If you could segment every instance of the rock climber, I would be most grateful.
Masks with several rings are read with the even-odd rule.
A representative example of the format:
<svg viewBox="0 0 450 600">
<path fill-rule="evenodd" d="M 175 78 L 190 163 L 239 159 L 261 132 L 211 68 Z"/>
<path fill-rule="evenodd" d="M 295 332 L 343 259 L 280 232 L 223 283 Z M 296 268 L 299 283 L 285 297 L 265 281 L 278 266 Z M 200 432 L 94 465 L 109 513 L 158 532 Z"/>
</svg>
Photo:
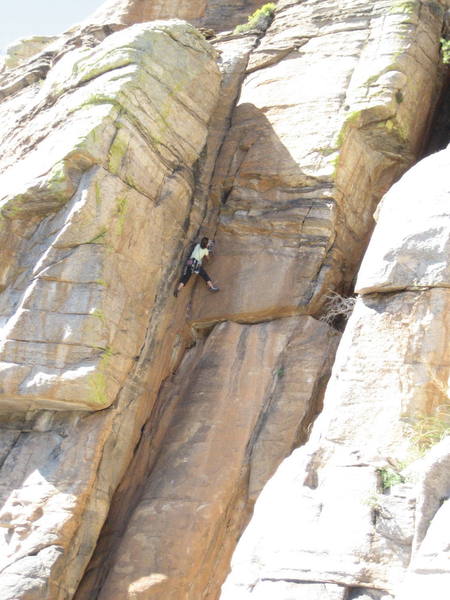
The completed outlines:
<svg viewBox="0 0 450 600">
<path fill-rule="evenodd" d="M 177 297 L 182 288 L 186 285 L 192 274 L 198 274 L 203 278 L 211 292 L 218 292 L 219 288 L 214 285 L 211 279 L 202 266 L 202 262 L 203 258 L 209 259 L 210 251 L 213 244 L 207 237 L 203 237 L 200 242 L 196 244 L 184 267 L 182 275 L 177 287 L 174 292 L 174 296 Z"/>
</svg>

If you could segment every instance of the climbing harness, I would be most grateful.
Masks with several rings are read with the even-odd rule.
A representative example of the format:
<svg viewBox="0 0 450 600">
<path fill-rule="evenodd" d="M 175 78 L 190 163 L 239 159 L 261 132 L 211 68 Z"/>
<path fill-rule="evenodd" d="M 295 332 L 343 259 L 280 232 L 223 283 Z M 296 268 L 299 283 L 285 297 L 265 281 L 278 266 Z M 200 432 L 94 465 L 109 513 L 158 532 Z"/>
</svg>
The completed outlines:
<svg viewBox="0 0 450 600">
<path fill-rule="evenodd" d="M 199 261 L 194 258 L 189 258 L 187 261 L 185 266 L 185 270 L 188 269 L 193 273 L 198 274 L 200 269 L 200 265 Z"/>
</svg>

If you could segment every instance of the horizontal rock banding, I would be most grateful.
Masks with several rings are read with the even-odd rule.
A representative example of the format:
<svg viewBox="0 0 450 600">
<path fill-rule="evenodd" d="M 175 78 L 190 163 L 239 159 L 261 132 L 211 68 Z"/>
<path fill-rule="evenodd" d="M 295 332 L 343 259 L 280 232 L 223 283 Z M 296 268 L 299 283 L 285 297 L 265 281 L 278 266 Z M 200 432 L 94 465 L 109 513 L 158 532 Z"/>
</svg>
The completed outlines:
<svg viewBox="0 0 450 600">
<path fill-rule="evenodd" d="M 194 165 L 205 143 L 209 116 L 215 106 L 220 78 L 213 51 L 190 25 L 177 21 L 136 26 L 108 37 L 102 45 L 65 54 L 40 86 L 32 83 L 2 104 L 1 128 L 11 145 L 4 144 L 5 162 L 1 176 L 10 183 L 2 187 L 2 218 L 0 236 L 7 250 L 2 256 L 2 365 L 1 420 L 3 437 L 0 478 L 2 554 L 0 597 L 7 599 L 32 598 L 64 599 L 72 597 L 94 548 L 113 493 L 131 459 L 142 428 L 150 413 L 162 380 L 175 368 L 190 334 L 184 326 L 184 307 L 176 302 L 168 288 L 176 275 L 172 266 L 181 251 L 189 225 Z M 22 176 L 10 176 L 16 165 Z"/>
</svg>

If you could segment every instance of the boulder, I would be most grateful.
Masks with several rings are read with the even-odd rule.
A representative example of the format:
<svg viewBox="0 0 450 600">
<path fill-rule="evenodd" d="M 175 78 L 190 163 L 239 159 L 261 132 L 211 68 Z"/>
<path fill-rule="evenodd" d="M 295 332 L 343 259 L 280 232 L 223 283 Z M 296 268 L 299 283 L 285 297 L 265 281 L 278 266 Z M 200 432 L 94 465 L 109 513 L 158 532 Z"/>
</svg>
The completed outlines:
<svg viewBox="0 0 450 600">
<path fill-rule="evenodd" d="M 450 184 L 441 174 L 450 169 L 450 147 L 424 159 L 391 188 L 378 209 L 378 224 L 363 262 L 356 286 L 356 291 L 362 294 L 368 294 L 372 292 L 392 292 L 405 289 L 418 289 L 430 287 L 450 287 L 450 266 L 448 258 L 450 251 L 450 210 L 449 206 Z M 432 182 L 432 194 L 430 190 L 430 182 Z"/>
</svg>

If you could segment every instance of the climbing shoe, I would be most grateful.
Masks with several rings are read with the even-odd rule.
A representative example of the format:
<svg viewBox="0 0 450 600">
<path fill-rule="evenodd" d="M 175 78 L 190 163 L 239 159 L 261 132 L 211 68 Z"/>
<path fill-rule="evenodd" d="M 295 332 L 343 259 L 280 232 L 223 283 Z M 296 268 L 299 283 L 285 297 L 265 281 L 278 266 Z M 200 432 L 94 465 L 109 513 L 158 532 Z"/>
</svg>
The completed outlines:
<svg viewBox="0 0 450 600">
<path fill-rule="evenodd" d="M 209 290 L 212 292 L 217 292 L 221 289 L 219 287 L 213 286 L 214 287 L 209 287 Z"/>
</svg>

